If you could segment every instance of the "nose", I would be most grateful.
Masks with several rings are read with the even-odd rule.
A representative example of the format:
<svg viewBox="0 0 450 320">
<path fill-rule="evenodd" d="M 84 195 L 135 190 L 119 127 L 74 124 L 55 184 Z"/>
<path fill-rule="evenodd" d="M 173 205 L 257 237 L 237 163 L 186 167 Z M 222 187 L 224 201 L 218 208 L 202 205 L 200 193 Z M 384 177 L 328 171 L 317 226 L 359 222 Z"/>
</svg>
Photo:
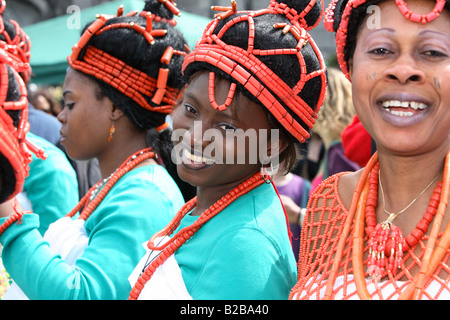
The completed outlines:
<svg viewBox="0 0 450 320">
<path fill-rule="evenodd" d="M 400 58 L 394 60 L 390 67 L 386 69 L 384 75 L 387 80 L 393 82 L 397 82 L 402 84 L 411 83 L 422 83 L 425 79 L 425 74 L 423 70 L 419 68 L 416 62 L 413 57 L 407 54 L 404 54 L 398 57 Z"/>
<path fill-rule="evenodd" d="M 58 112 L 57 118 L 60 123 L 65 123 L 66 121 L 66 111 L 67 113 L 66 109 L 68 109 L 64 107 L 59 113 Z"/>
<path fill-rule="evenodd" d="M 190 144 L 190 145 L 193 149 L 200 150 L 200 151 L 207 145 L 211 143 L 208 138 L 208 130 L 214 130 L 208 125 L 207 121 L 195 120 L 197 121 L 193 121 L 193 125 L 189 127 L 187 134 L 189 138 Z"/>
</svg>

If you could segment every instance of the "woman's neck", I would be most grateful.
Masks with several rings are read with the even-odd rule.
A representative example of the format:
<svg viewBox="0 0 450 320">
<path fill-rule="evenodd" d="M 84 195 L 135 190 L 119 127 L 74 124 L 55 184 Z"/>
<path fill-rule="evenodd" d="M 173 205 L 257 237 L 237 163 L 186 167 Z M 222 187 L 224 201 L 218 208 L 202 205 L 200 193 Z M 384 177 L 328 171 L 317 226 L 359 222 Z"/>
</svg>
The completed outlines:
<svg viewBox="0 0 450 320">
<path fill-rule="evenodd" d="M 147 148 L 147 144 L 146 141 L 141 141 L 140 143 L 136 141 L 135 143 L 130 144 L 126 145 L 122 144 L 113 146 L 107 150 L 97 157 L 99 162 L 100 171 L 103 179 L 110 176 L 113 172 L 125 162 L 128 157 L 140 150 Z M 149 161 L 145 161 L 146 163 Z"/>
</svg>

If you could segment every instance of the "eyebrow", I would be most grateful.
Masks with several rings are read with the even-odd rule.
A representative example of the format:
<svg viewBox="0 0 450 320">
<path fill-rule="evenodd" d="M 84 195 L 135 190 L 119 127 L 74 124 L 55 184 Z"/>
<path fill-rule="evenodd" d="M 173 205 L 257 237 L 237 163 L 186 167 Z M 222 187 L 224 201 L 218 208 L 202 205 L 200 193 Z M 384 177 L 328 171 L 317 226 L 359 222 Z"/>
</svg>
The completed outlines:
<svg viewBox="0 0 450 320">
<path fill-rule="evenodd" d="M 426 36 L 432 34 L 430 35 L 435 35 L 443 37 L 450 39 L 450 35 L 437 31 L 431 30 L 423 30 L 418 34 L 421 36 Z"/>
<path fill-rule="evenodd" d="M 364 40 L 370 36 L 373 36 L 374 33 L 383 32 L 396 33 L 396 30 L 392 28 L 381 28 L 377 29 L 373 31 L 368 32 L 368 33 L 364 38 Z"/>
<path fill-rule="evenodd" d="M 69 90 L 67 90 L 63 92 L 62 95 L 63 97 L 67 94 L 73 93 Z"/>
</svg>

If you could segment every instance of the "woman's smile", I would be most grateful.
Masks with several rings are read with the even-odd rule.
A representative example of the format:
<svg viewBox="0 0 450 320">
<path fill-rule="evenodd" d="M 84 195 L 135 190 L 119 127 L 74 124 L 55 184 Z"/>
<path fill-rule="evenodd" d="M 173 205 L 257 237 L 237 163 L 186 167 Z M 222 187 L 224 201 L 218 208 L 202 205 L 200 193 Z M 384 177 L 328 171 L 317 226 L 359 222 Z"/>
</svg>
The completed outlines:
<svg viewBox="0 0 450 320">
<path fill-rule="evenodd" d="M 203 155 L 199 155 L 185 147 L 183 147 L 180 151 L 180 157 L 183 164 L 186 168 L 193 170 L 199 170 L 212 165 L 215 164 L 216 160 L 214 158 L 206 157 Z"/>
</svg>

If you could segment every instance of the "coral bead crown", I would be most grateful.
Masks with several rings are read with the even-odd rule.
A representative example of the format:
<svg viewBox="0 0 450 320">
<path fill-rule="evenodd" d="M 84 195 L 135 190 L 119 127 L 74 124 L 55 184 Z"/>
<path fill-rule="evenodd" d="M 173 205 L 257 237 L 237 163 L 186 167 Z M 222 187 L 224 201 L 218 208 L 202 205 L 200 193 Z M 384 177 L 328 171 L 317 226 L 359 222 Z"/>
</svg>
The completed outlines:
<svg viewBox="0 0 450 320">
<path fill-rule="evenodd" d="M 324 100 L 326 87 L 326 69 L 324 60 L 319 49 L 307 31 L 313 27 L 306 25 L 305 17 L 317 1 L 311 1 L 302 12 L 298 12 L 284 4 L 272 0 L 266 9 L 255 11 L 237 11 L 236 2 L 232 0 L 231 7 L 212 6 L 212 10 L 222 11 L 207 25 L 201 38 L 197 43 L 195 49 L 185 57 L 183 65 L 183 72 L 190 63 L 203 62 L 211 65 L 226 73 L 235 81 L 241 85 L 263 105 L 267 108 L 286 130 L 290 132 L 297 140 L 303 142 L 309 137 L 309 133 L 301 124 L 297 117 L 308 127 L 312 129 L 318 111 Z M 297 45 L 291 48 L 269 49 L 259 49 L 255 47 L 255 37 L 259 36 L 255 33 L 255 18 L 265 14 L 284 15 L 289 19 L 291 23 L 275 23 L 272 28 L 279 29 L 282 34 L 290 33 L 297 41 Z M 272 70 L 258 58 L 271 55 L 296 55 L 301 72 L 300 79 L 292 88 Z M 222 38 L 225 33 L 236 24 L 248 24 L 248 45 L 246 49 L 226 43 Z M 313 106 L 309 106 L 299 95 L 307 82 L 317 76 L 321 81 L 321 87 L 318 102 Z M 214 92 L 214 74 L 211 72 L 209 87 L 210 102 L 215 109 L 224 110 L 231 104 L 237 84 L 232 84 L 224 104 L 220 105 L 215 101 Z M 320 68 L 307 74 L 307 68 L 302 50 L 306 45 L 310 46 L 319 60 Z M 221 21 L 229 19 L 216 34 L 215 29 Z"/>
<path fill-rule="evenodd" d="M 167 47 L 160 59 L 162 66 L 156 79 L 99 49 L 89 45 L 89 39 L 109 30 L 124 28 L 131 29 L 141 34 L 150 45 L 154 45 L 157 37 L 164 37 L 168 31 L 164 29 L 153 29 L 153 21 L 161 21 L 172 25 L 176 24 L 175 20 L 167 20 L 143 10 L 138 16 L 146 18 L 146 26 L 142 26 L 136 23 L 117 22 L 106 25 L 107 20 L 115 16 L 97 15 L 95 20 L 86 30 L 72 49 L 72 53 L 68 58 L 69 65 L 73 68 L 95 77 L 110 85 L 139 104 L 142 108 L 161 113 L 171 113 L 182 93 L 182 90 L 169 87 L 167 83 L 169 74 L 168 66 L 174 54 L 184 56 L 189 50 L 186 45 L 185 51 L 175 50 L 171 47 Z M 175 14 L 180 14 L 171 0 L 162 2 Z M 124 8 L 119 6 L 116 17 L 123 16 Z M 129 17 L 136 16 L 138 12 L 134 11 L 124 15 Z M 86 52 L 81 60 L 80 54 L 86 47 Z M 151 103 L 147 102 L 146 96 L 151 98 Z"/>
<path fill-rule="evenodd" d="M 0 1 L 0 34 L 4 40 L 0 40 L 0 131 L 1 135 L 0 152 L 8 161 L 14 171 L 14 175 L 16 180 L 14 190 L 8 198 L 9 199 L 21 191 L 26 177 L 29 170 L 29 164 L 32 160 L 31 150 L 37 157 L 44 159 L 46 158 L 45 152 L 26 139 L 26 135 L 29 130 L 27 90 L 23 79 L 18 72 L 22 72 L 25 79 L 29 66 L 29 40 L 27 36 L 15 21 L 10 20 L 14 27 L 16 35 L 12 40 L 6 30 L 2 14 L 6 6 L 5 1 Z M 18 85 L 20 98 L 16 101 L 7 101 L 7 97 L 9 86 L 8 65 Z M 9 113 L 7 112 L 18 111 L 18 123 L 15 124 Z"/>
</svg>

